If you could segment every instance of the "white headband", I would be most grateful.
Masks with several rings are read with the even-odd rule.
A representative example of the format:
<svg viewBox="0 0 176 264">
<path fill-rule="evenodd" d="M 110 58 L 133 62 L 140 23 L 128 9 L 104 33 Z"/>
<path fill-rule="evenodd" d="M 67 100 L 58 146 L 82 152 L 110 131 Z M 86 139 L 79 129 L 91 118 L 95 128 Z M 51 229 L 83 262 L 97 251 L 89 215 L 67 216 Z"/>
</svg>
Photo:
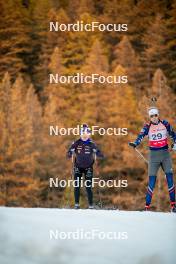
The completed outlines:
<svg viewBox="0 0 176 264">
<path fill-rule="evenodd" d="M 150 108 L 148 112 L 149 116 L 154 115 L 159 115 L 159 112 L 157 108 Z"/>
</svg>

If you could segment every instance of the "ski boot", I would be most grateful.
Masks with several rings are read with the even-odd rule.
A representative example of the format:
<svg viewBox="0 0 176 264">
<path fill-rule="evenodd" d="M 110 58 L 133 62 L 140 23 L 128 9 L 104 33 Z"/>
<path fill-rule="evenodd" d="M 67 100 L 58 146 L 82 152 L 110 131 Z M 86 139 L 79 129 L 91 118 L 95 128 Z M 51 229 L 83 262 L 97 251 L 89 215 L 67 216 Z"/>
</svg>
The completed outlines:
<svg viewBox="0 0 176 264">
<path fill-rule="evenodd" d="M 74 207 L 74 209 L 80 209 L 80 205 L 76 203 Z"/>
<path fill-rule="evenodd" d="M 94 206 L 93 205 L 89 205 L 88 209 L 94 209 Z"/>
<path fill-rule="evenodd" d="M 172 204 L 171 202 L 171 212 L 176 213 L 176 205 L 174 201 Z"/>
<path fill-rule="evenodd" d="M 150 206 L 149 205 L 145 205 L 145 211 L 149 211 L 150 210 Z"/>
</svg>

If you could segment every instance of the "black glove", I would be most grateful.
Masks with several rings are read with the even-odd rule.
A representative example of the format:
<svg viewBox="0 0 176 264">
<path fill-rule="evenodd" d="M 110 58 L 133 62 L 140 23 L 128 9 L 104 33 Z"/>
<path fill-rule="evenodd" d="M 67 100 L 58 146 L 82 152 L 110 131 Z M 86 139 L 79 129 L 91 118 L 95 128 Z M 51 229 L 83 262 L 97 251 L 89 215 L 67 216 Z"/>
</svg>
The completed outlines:
<svg viewBox="0 0 176 264">
<path fill-rule="evenodd" d="M 137 145 L 133 142 L 129 142 L 128 145 L 134 148 L 136 148 Z"/>
</svg>

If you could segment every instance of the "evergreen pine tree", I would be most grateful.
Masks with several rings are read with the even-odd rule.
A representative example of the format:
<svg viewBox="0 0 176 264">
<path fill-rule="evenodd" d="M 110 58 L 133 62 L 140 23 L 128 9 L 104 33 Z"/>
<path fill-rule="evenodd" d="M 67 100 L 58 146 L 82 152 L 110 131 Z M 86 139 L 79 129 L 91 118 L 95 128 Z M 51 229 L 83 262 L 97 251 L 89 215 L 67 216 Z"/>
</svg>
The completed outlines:
<svg viewBox="0 0 176 264">
<path fill-rule="evenodd" d="M 146 47 L 144 53 L 144 59 L 143 63 L 144 67 L 143 71 L 145 72 L 146 76 L 146 81 L 150 86 L 151 84 L 152 78 L 154 73 L 157 68 L 161 68 L 162 70 L 166 70 L 168 65 L 167 56 L 167 51 L 165 43 L 166 35 L 167 37 L 167 32 L 165 22 L 161 16 L 157 15 L 154 22 L 150 24 L 146 33 L 143 38 L 143 41 Z"/>
<path fill-rule="evenodd" d="M 138 55 L 135 52 L 127 36 L 124 36 L 120 42 L 115 46 L 114 51 L 114 59 L 112 65 L 113 69 L 119 64 L 123 66 L 126 70 L 126 71 L 128 78 L 129 84 L 136 88 L 141 88 L 142 85 L 141 80 L 141 67 Z"/>
<path fill-rule="evenodd" d="M 0 3 L 1 14 L 0 23 L 0 36 L 1 40 L 0 59 L 0 77 L 2 77 L 7 70 L 13 80 L 14 80 L 19 72 L 23 73 L 27 73 L 27 65 L 25 59 L 27 55 L 31 50 L 30 44 L 30 39 L 28 34 L 29 28 L 29 20 L 28 13 L 25 7 L 20 3 L 22 2 L 18 0 L 10 1 L 12 0 L 3 1 L 1 0 Z"/>
</svg>

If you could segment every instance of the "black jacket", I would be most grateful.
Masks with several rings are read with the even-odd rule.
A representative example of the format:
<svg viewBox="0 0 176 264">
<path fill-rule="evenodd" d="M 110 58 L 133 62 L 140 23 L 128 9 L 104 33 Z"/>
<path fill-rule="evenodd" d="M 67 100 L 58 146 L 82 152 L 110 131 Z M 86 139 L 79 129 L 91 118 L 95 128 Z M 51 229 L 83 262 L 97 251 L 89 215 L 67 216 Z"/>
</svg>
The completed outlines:
<svg viewBox="0 0 176 264">
<path fill-rule="evenodd" d="M 77 167 L 82 168 L 87 168 L 92 167 L 94 163 L 95 155 L 100 158 L 104 158 L 104 156 L 100 150 L 98 148 L 94 142 L 90 139 L 86 140 L 88 141 L 84 141 L 81 139 L 76 140 L 78 141 L 73 142 L 69 149 L 67 153 L 67 157 L 70 158 L 71 158 L 73 154 L 75 154 L 75 158 L 74 162 Z"/>
</svg>

